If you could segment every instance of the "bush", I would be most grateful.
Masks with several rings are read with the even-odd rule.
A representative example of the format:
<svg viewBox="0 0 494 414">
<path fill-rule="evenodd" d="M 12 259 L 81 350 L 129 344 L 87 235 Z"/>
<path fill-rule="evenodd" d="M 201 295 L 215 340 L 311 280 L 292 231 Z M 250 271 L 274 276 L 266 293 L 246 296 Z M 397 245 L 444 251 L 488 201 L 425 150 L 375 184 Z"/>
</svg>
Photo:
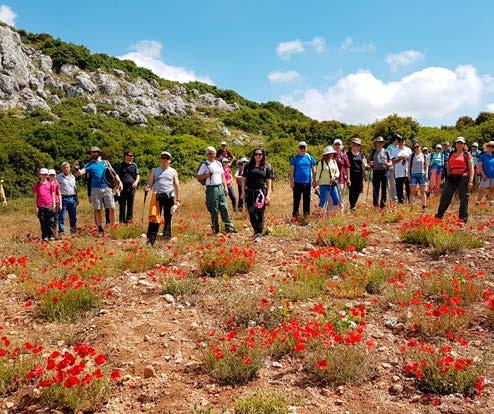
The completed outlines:
<svg viewBox="0 0 494 414">
<path fill-rule="evenodd" d="M 255 393 L 255 394 L 237 399 L 235 405 L 235 414 L 288 414 L 291 403 L 291 399 L 290 399 L 281 394 L 274 392 L 263 391 Z"/>
<path fill-rule="evenodd" d="M 204 248 L 200 249 L 199 264 L 200 273 L 204 276 L 209 276 L 213 277 L 222 276 L 230 276 L 247 273 L 254 267 L 256 252 L 249 248 L 242 248 L 237 246 L 229 247 L 221 242 L 213 246 L 208 244 Z"/>
</svg>

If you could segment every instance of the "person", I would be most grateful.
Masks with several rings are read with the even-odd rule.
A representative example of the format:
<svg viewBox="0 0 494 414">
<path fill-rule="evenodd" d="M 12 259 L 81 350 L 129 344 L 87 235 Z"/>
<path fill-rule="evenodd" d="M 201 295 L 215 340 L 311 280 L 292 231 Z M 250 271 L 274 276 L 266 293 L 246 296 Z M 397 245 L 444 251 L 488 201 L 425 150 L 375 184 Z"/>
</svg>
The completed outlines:
<svg viewBox="0 0 494 414">
<path fill-rule="evenodd" d="M 61 208 L 59 214 L 59 232 L 60 236 L 63 236 L 65 232 L 65 221 L 67 212 L 69 216 L 70 230 L 71 234 L 75 234 L 77 227 L 76 209 L 78 204 L 78 201 L 75 176 L 71 172 L 71 168 L 69 162 L 63 162 L 61 166 L 62 168 L 62 172 L 56 175 L 56 179 L 59 185 L 61 196 Z"/>
<path fill-rule="evenodd" d="M 216 159 L 221 162 L 224 158 L 228 159 L 231 163 L 232 161 L 233 163 L 234 157 L 233 153 L 228 150 L 226 141 L 222 141 L 220 145 L 221 145 L 221 147 L 216 153 Z"/>
<path fill-rule="evenodd" d="M 453 198 L 453 195 L 457 192 L 460 200 L 459 213 L 459 218 L 466 223 L 468 219 L 468 204 L 469 192 L 473 187 L 473 179 L 474 175 L 473 162 L 471 154 L 464 150 L 466 140 L 462 137 L 458 137 L 455 141 L 455 151 L 451 153 L 447 161 L 447 174 L 437 213 L 435 217 L 442 219 Z"/>
<path fill-rule="evenodd" d="M 237 184 L 238 193 L 239 197 L 238 206 L 238 211 L 242 213 L 245 201 L 245 200 L 240 197 L 242 192 L 242 184 L 243 170 L 245 166 L 249 161 L 247 158 L 243 157 L 238 161 L 237 168 L 235 175 L 235 179 Z"/>
<path fill-rule="evenodd" d="M 470 154 L 472 155 L 472 159 L 473 161 L 475 173 L 474 182 L 474 189 L 478 187 L 480 183 L 481 178 L 481 174 L 477 173 L 477 171 L 476 166 L 479 158 L 482 153 L 483 152 L 478 149 L 479 148 L 479 144 L 477 142 L 473 142 L 471 146 Z"/>
<path fill-rule="evenodd" d="M 223 168 L 229 196 L 231 200 L 234 212 L 238 212 L 237 202 L 234 191 L 233 186 L 233 176 L 228 158 L 223 158 L 222 160 L 222 164 Z"/>
<path fill-rule="evenodd" d="M 358 199 L 363 190 L 364 174 L 365 171 L 368 167 L 367 161 L 361 150 L 362 145 L 360 138 L 352 138 L 350 145 L 351 149 L 346 153 L 350 163 L 349 197 L 350 210 L 355 210 Z"/>
<path fill-rule="evenodd" d="M 60 186 L 56 178 L 56 171 L 53 169 L 48 169 L 48 180 L 54 188 L 55 196 L 55 211 L 54 220 L 52 221 L 53 231 L 54 236 L 58 238 L 59 222 L 59 214 L 61 210 L 61 195 Z"/>
<path fill-rule="evenodd" d="M 494 205 L 494 141 L 489 141 L 483 145 L 484 152 L 479 156 L 478 161 L 476 166 L 477 174 L 481 176 L 481 180 L 479 186 L 478 199 L 478 203 L 480 203 L 484 197 L 484 196 L 488 194 L 491 205 Z"/>
<path fill-rule="evenodd" d="M 2 202 L 3 208 L 7 208 L 8 205 L 6 196 L 5 191 L 3 185 L 4 180 L 0 180 L 0 198 Z"/>
<path fill-rule="evenodd" d="M 435 147 L 434 152 L 431 153 L 429 157 L 430 172 L 430 179 L 429 192 L 431 196 L 439 194 L 441 185 L 441 178 L 443 174 L 444 166 L 444 157 L 441 144 L 437 144 Z"/>
<path fill-rule="evenodd" d="M 113 190 L 106 181 L 105 177 L 106 169 L 113 170 L 109 162 L 101 158 L 101 150 L 95 146 L 88 151 L 91 157 L 91 161 L 85 165 L 82 169 L 76 163 L 75 168 L 77 176 L 83 176 L 87 171 L 91 180 L 91 202 L 94 212 L 94 216 L 99 235 L 103 235 L 104 231 L 102 223 L 102 214 L 101 210 L 105 208 L 109 208 L 109 217 L 111 226 L 115 225 L 115 200 L 113 194 Z M 122 184 L 119 177 L 115 174 L 118 188 L 122 188 Z"/>
<path fill-rule="evenodd" d="M 144 190 L 147 193 L 152 189 L 154 193 L 150 204 L 156 208 L 154 214 L 150 214 L 150 218 L 147 233 L 147 244 L 154 245 L 159 231 L 160 223 L 164 223 L 163 239 L 166 241 L 171 239 L 172 235 L 172 217 L 176 210 L 180 205 L 180 185 L 177 171 L 171 167 L 171 154 L 165 150 L 160 157 L 160 166 L 152 169 L 150 176 Z"/>
<path fill-rule="evenodd" d="M 47 241 L 51 241 L 55 240 L 55 236 L 53 232 L 55 217 L 55 187 L 48 180 L 48 169 L 42 167 L 39 171 L 39 181 L 33 185 L 32 190 L 35 200 L 35 211 L 40 223 L 42 240 Z"/>
<path fill-rule="evenodd" d="M 326 211 L 330 211 L 334 207 L 339 205 L 339 197 L 338 186 L 339 174 L 340 174 L 338 166 L 334 158 L 336 152 L 332 146 L 327 146 L 324 150 L 322 159 L 317 163 L 314 182 L 314 188 L 319 187 L 319 191 L 320 195 L 319 204 L 320 213 L 322 217 L 324 216 Z"/>
<path fill-rule="evenodd" d="M 391 155 L 392 160 L 394 167 L 394 174 L 396 186 L 397 199 L 399 204 L 404 204 L 404 198 L 403 187 L 405 187 L 406 194 L 408 202 L 410 201 L 410 187 L 408 177 L 411 156 L 412 152 L 410 148 L 405 145 L 405 140 L 402 136 L 398 136 L 397 141 L 397 146 Z"/>
<path fill-rule="evenodd" d="M 124 160 L 114 168 L 121 180 L 123 187 L 118 197 L 119 209 L 119 223 L 131 223 L 133 219 L 133 214 L 135 194 L 141 178 L 137 164 L 134 161 L 134 153 L 128 150 L 124 152 Z"/>
<path fill-rule="evenodd" d="M 412 145 L 413 152 L 411 156 L 410 163 L 409 175 L 408 175 L 410 186 L 419 186 L 419 192 L 422 205 L 422 210 L 426 209 L 426 188 L 427 182 L 428 160 L 427 156 L 423 152 L 419 143 L 417 142 Z M 412 197 L 410 197 L 410 205 L 412 202 Z"/>
<path fill-rule="evenodd" d="M 270 204 L 271 187 L 273 176 L 273 171 L 271 165 L 266 162 L 265 152 L 263 148 L 256 148 L 253 152 L 250 161 L 245 166 L 243 170 L 241 199 L 245 199 L 250 221 L 254 232 L 254 241 L 259 242 L 263 236 L 264 230 L 264 217 L 266 206 Z"/>
<path fill-rule="evenodd" d="M 343 149 L 343 143 L 340 139 L 336 139 L 333 143 L 333 147 L 336 152 L 334 158 L 338 166 L 339 172 L 339 177 L 337 186 L 339 199 L 339 205 L 342 212 L 344 209 L 344 193 L 345 185 L 349 185 L 350 175 L 350 164 L 347 156 Z"/>
<path fill-rule="evenodd" d="M 445 168 L 443 170 L 443 177 L 444 181 L 447 177 L 447 173 L 448 173 L 446 166 L 450 153 L 455 151 L 452 149 L 450 143 L 448 142 L 444 142 L 443 145 L 443 151 L 442 151 L 445 164 Z"/>
<path fill-rule="evenodd" d="M 216 160 L 216 149 L 211 146 L 206 149 L 207 160 L 202 163 L 197 173 L 197 178 L 200 182 L 205 181 L 206 191 L 206 202 L 207 208 L 211 216 L 211 225 L 214 234 L 218 234 L 220 230 L 218 216 L 218 211 L 225 226 L 226 233 L 235 233 L 237 232 L 229 216 L 228 212 L 226 196 L 228 192 L 223 168 L 221 163 Z"/>
<path fill-rule="evenodd" d="M 383 210 L 386 206 L 387 194 L 388 171 L 392 166 L 391 157 L 389 151 L 384 148 L 384 137 L 378 136 L 374 141 L 375 148 L 371 151 L 369 159 L 369 164 L 372 169 L 373 174 L 372 178 L 373 192 L 373 205 L 375 208 L 379 207 Z M 381 198 L 379 202 L 379 193 L 381 193 Z"/>
<path fill-rule="evenodd" d="M 303 198 L 303 210 L 304 220 L 310 213 L 311 189 L 312 177 L 315 172 L 315 166 L 316 162 L 313 156 L 307 153 L 307 146 L 306 142 L 302 141 L 297 145 L 299 150 L 297 154 L 290 159 L 290 183 L 293 193 L 293 198 L 292 221 L 295 222 L 298 220 L 300 203 L 301 198 Z"/>
<path fill-rule="evenodd" d="M 389 190 L 390 198 L 392 203 L 397 203 L 398 201 L 396 189 L 395 175 L 394 171 L 394 167 L 391 167 L 387 172 L 387 181 L 388 179 L 387 186 Z M 391 136 L 391 142 L 386 148 L 392 158 L 393 153 L 397 150 L 398 146 L 398 138 L 401 138 L 401 135 L 397 133 L 393 133 Z"/>
</svg>

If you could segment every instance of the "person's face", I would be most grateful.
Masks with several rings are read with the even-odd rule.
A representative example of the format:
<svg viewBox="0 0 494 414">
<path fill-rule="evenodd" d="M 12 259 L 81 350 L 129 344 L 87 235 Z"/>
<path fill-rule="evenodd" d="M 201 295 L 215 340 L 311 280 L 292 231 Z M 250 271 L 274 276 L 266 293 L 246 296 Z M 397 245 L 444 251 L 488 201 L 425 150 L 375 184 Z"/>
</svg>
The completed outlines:
<svg viewBox="0 0 494 414">
<path fill-rule="evenodd" d="M 48 178 L 48 174 L 40 174 L 40 177 L 42 181 L 46 181 Z"/>
<path fill-rule="evenodd" d="M 100 152 L 98 151 L 92 151 L 91 150 L 90 155 L 93 160 L 97 160 L 99 158 L 100 154 Z"/>
<path fill-rule="evenodd" d="M 66 175 L 68 175 L 70 172 L 70 165 L 64 165 L 62 168 L 62 172 Z"/>
<path fill-rule="evenodd" d="M 405 141 L 397 141 L 397 145 L 401 148 L 405 146 Z"/>
<path fill-rule="evenodd" d="M 415 144 L 413 147 L 413 150 L 416 152 L 418 152 L 419 148 L 420 150 L 420 145 Z"/>
<path fill-rule="evenodd" d="M 463 150 L 464 146 L 465 145 L 461 142 L 455 142 L 455 147 L 457 151 L 459 151 Z"/>
<path fill-rule="evenodd" d="M 340 143 L 334 143 L 334 145 L 333 145 L 336 151 L 340 151 L 342 148 L 342 144 Z"/>
<path fill-rule="evenodd" d="M 222 144 L 221 147 L 222 150 L 226 150 L 227 148 L 228 147 L 224 144 Z"/>
<path fill-rule="evenodd" d="M 478 150 L 478 147 L 474 146 L 471 147 L 472 151 L 474 151 Z"/>
<path fill-rule="evenodd" d="M 134 157 L 134 155 L 132 154 L 126 154 L 124 157 L 125 162 L 129 163 L 133 161 Z"/>
<path fill-rule="evenodd" d="M 381 149 L 383 147 L 384 143 L 379 141 L 375 143 L 377 144 L 376 145 L 378 149 Z"/>
<path fill-rule="evenodd" d="M 213 152 L 209 151 L 207 154 L 208 159 L 210 160 L 214 159 L 216 154 Z"/>
<path fill-rule="evenodd" d="M 54 174 L 50 174 L 48 177 L 49 181 L 53 181 L 55 180 L 55 176 Z"/>
<path fill-rule="evenodd" d="M 351 143 L 351 148 L 356 151 L 360 151 L 361 145 L 360 145 L 356 143 Z"/>
<path fill-rule="evenodd" d="M 307 146 L 299 146 L 299 152 L 302 153 L 306 153 L 307 148 L 305 147 Z"/>
<path fill-rule="evenodd" d="M 438 154 L 442 149 L 440 148 L 435 148 L 435 150 Z"/>
</svg>

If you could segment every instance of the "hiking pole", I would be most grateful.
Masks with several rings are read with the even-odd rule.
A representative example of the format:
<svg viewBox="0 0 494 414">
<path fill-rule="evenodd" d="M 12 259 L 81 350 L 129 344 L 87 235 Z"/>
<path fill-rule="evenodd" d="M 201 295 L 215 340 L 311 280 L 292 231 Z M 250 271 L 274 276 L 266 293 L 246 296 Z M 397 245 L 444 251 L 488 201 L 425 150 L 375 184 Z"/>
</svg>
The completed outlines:
<svg viewBox="0 0 494 414">
<path fill-rule="evenodd" d="M 145 191 L 144 194 L 143 206 L 142 211 L 141 223 L 143 224 L 144 220 L 145 209 L 147 194 L 148 196 L 148 191 Z"/>
<path fill-rule="evenodd" d="M 370 170 L 368 174 L 367 181 L 367 185 L 366 196 L 365 201 L 367 205 L 368 200 L 370 184 L 372 177 L 372 170 Z"/>
</svg>

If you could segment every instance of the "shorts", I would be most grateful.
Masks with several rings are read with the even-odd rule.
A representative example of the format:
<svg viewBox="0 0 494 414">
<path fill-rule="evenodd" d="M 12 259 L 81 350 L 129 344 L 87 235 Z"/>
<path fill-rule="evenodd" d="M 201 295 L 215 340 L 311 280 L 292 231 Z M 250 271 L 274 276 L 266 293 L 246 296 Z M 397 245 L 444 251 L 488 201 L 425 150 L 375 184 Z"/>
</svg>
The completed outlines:
<svg viewBox="0 0 494 414">
<path fill-rule="evenodd" d="M 94 210 L 101 210 L 106 208 L 115 209 L 115 200 L 113 194 L 112 188 L 106 187 L 108 188 L 91 188 L 91 203 Z"/>
<path fill-rule="evenodd" d="M 479 188 L 489 189 L 493 189 L 494 187 L 494 178 L 487 178 L 486 180 L 482 179 L 481 180 L 479 186 Z"/>
<path fill-rule="evenodd" d="M 417 185 L 424 186 L 427 184 L 427 180 L 426 179 L 425 174 L 419 173 L 412 173 L 409 182 L 410 185 Z"/>
</svg>

